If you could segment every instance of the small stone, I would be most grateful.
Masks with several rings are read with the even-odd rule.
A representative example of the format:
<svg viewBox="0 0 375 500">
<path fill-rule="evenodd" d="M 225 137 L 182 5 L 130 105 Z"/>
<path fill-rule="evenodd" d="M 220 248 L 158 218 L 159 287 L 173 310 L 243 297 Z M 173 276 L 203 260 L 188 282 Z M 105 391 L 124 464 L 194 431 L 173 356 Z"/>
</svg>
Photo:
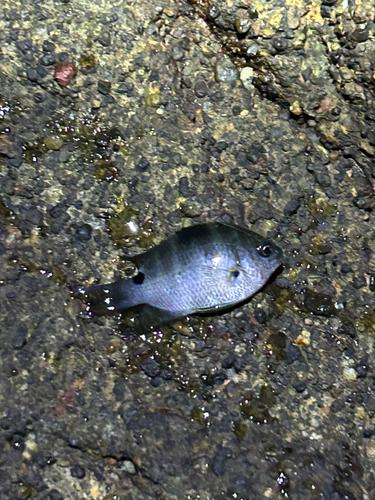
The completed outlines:
<svg viewBox="0 0 375 500">
<path fill-rule="evenodd" d="M 182 204 L 181 209 L 183 213 L 186 217 L 192 218 L 199 217 L 202 213 L 202 205 L 195 201 L 187 201 Z"/>
<path fill-rule="evenodd" d="M 30 222 L 32 224 L 37 226 L 41 225 L 41 224 L 43 220 L 43 214 L 35 207 L 30 207 L 26 212 L 25 217 L 26 221 Z"/>
<path fill-rule="evenodd" d="M 307 289 L 305 293 L 305 299 L 304 304 L 307 309 L 315 315 L 319 315 L 327 317 L 335 315 L 335 308 L 334 303 L 331 296 L 323 293 L 318 293 L 311 290 Z"/>
<path fill-rule="evenodd" d="M 32 48 L 32 41 L 30 38 L 28 39 L 21 40 L 16 42 L 16 46 L 21 52 L 25 54 L 31 50 Z"/>
<path fill-rule="evenodd" d="M 114 385 L 113 390 L 112 390 L 115 396 L 117 402 L 124 400 L 125 390 L 125 384 L 123 380 L 120 380 Z"/>
<path fill-rule="evenodd" d="M 77 73 L 77 69 L 73 63 L 69 62 L 60 62 L 55 65 L 55 79 L 59 85 L 63 87 L 67 86 Z"/>
<path fill-rule="evenodd" d="M 305 382 L 301 382 L 296 384 L 292 387 L 296 390 L 297 393 L 301 393 L 305 391 L 307 386 Z"/>
<path fill-rule="evenodd" d="M 367 28 L 357 28 L 352 34 L 351 36 L 352 40 L 356 41 L 357 42 L 363 42 L 369 39 L 369 32 Z"/>
<path fill-rule="evenodd" d="M 300 201 L 296 198 L 291 200 L 285 205 L 284 210 L 284 214 L 288 217 L 293 215 L 297 213 L 297 212 L 300 207 Z"/>
<path fill-rule="evenodd" d="M 172 51 L 172 56 L 175 61 L 180 61 L 182 60 L 184 56 L 184 52 L 182 48 L 178 45 L 174 47 Z"/>
<path fill-rule="evenodd" d="M 248 33 L 251 27 L 251 20 L 248 18 L 244 17 L 240 17 L 236 19 L 236 28 L 237 32 L 241 35 Z"/>
<path fill-rule="evenodd" d="M 111 44 L 111 37 L 109 32 L 106 31 L 102 33 L 98 38 L 99 43 L 104 47 L 109 47 Z"/>
<path fill-rule="evenodd" d="M 21 323 L 17 328 L 15 333 L 13 334 L 12 339 L 12 345 L 14 349 L 20 349 L 25 345 L 27 341 L 28 329 L 26 323 Z"/>
<path fill-rule="evenodd" d="M 56 60 L 54 54 L 45 54 L 40 60 L 41 64 L 44 66 L 49 66 L 55 64 Z"/>
<path fill-rule="evenodd" d="M 43 43 L 42 48 L 44 52 L 54 52 L 56 48 L 55 44 L 49 41 L 50 40 L 45 40 Z"/>
<path fill-rule="evenodd" d="M 239 76 L 238 70 L 231 60 L 227 58 L 220 58 L 215 65 L 214 72 L 215 70 L 215 77 L 216 81 L 220 82 L 227 83 L 238 80 Z"/>
<path fill-rule="evenodd" d="M 142 369 L 147 376 L 151 378 L 159 376 L 161 371 L 159 363 L 154 359 L 153 358 L 149 358 L 144 361 L 142 365 Z"/>
<path fill-rule="evenodd" d="M 28 79 L 32 82 L 37 82 L 38 80 L 38 75 L 39 77 L 37 70 L 34 68 L 28 68 L 26 72 L 26 75 Z"/>
<path fill-rule="evenodd" d="M 346 367 L 344 367 L 342 371 L 342 375 L 345 380 L 355 381 L 357 378 L 357 374 L 354 368 Z"/>
<path fill-rule="evenodd" d="M 145 98 L 146 105 L 147 105 L 151 107 L 156 107 L 160 106 L 162 102 L 162 98 L 159 91 L 157 90 L 155 90 L 148 93 Z"/>
<path fill-rule="evenodd" d="M 282 38 L 275 38 L 272 40 L 272 44 L 275 49 L 279 52 L 282 52 L 286 50 L 288 46 L 288 42 L 286 39 Z"/>
<path fill-rule="evenodd" d="M 64 142 L 62 138 L 54 135 L 50 136 L 47 136 L 45 139 L 44 143 L 47 148 L 47 149 L 55 151 L 59 150 L 62 146 L 63 146 Z"/>
<path fill-rule="evenodd" d="M 206 96 L 208 93 L 208 88 L 205 82 L 201 80 L 201 81 L 196 82 L 194 89 L 195 93 L 198 98 L 202 98 Z"/>
<path fill-rule="evenodd" d="M 147 170 L 150 166 L 150 164 L 146 157 L 142 157 L 138 163 L 137 168 L 139 171 L 143 172 Z"/>
<path fill-rule="evenodd" d="M 76 236 L 80 241 L 85 242 L 91 240 L 92 228 L 89 224 L 84 224 L 76 228 Z"/>
<path fill-rule="evenodd" d="M 98 92 L 104 95 L 108 95 L 111 91 L 111 82 L 102 80 L 99 80 L 97 90 L 98 88 Z"/>
<path fill-rule="evenodd" d="M 128 460 L 124 460 L 123 462 L 123 466 L 128 473 L 132 475 L 135 475 L 136 473 L 136 469 L 132 461 Z"/>
<path fill-rule="evenodd" d="M 253 43 L 247 48 L 246 53 L 246 55 L 251 58 L 253 58 L 257 56 L 259 52 L 259 45 L 255 44 L 257 43 Z"/>
<path fill-rule="evenodd" d="M 179 181 L 179 192 L 181 195 L 185 197 L 189 197 L 191 194 L 189 186 L 189 182 L 187 177 L 181 177 Z"/>
<path fill-rule="evenodd" d="M 64 500 L 64 498 L 62 494 L 56 489 L 53 489 L 48 492 L 48 493 L 50 500 Z"/>
<path fill-rule="evenodd" d="M 330 187 L 332 183 L 331 180 L 331 179 L 328 173 L 323 171 L 319 171 L 321 172 L 316 172 L 315 175 L 316 180 L 320 186 L 325 187 Z"/>
<path fill-rule="evenodd" d="M 71 476 L 79 479 L 83 479 L 85 476 L 85 469 L 79 466 L 80 465 L 75 465 L 70 469 L 71 475 Z"/>
</svg>

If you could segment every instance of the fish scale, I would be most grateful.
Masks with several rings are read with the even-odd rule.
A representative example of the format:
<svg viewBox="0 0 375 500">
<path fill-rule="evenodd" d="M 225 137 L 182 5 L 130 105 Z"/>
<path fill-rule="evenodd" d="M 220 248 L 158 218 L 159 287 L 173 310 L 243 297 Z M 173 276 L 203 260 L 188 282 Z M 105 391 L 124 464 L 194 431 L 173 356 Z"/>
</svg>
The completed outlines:
<svg viewBox="0 0 375 500">
<path fill-rule="evenodd" d="M 281 263 L 282 253 L 279 247 L 259 234 L 244 228 L 217 223 L 193 226 L 182 230 L 145 253 L 131 258 L 138 268 L 138 275 L 131 279 L 120 280 L 114 283 L 81 289 L 90 303 L 92 312 L 102 314 L 109 311 L 119 311 L 143 304 L 146 314 L 152 313 L 155 317 L 155 323 L 167 321 L 193 313 L 216 311 L 230 307 L 248 298 L 261 288 Z"/>
</svg>

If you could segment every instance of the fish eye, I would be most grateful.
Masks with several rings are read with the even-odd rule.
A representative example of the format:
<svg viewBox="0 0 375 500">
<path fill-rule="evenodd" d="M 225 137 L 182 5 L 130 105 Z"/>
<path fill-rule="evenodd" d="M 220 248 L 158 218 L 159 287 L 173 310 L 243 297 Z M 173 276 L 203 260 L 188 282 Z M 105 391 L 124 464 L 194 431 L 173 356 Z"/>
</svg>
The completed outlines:
<svg viewBox="0 0 375 500">
<path fill-rule="evenodd" d="M 134 283 L 138 285 L 141 285 L 143 282 L 145 278 L 145 277 L 144 273 L 140 272 L 137 272 L 139 273 L 132 278 Z"/>
<path fill-rule="evenodd" d="M 240 273 L 240 271 L 236 268 L 230 268 L 230 280 L 232 284 L 233 284 L 238 277 L 239 277 Z"/>
<path fill-rule="evenodd" d="M 271 256 L 273 254 L 273 250 L 269 245 L 265 245 L 263 246 L 259 246 L 257 249 L 258 253 L 263 257 L 267 258 Z"/>
</svg>

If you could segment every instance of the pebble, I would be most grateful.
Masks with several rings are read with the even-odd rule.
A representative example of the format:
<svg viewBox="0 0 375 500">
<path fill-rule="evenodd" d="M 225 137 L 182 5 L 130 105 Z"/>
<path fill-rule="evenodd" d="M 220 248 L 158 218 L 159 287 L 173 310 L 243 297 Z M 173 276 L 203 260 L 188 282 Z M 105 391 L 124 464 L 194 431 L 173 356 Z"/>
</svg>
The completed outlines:
<svg viewBox="0 0 375 500">
<path fill-rule="evenodd" d="M 48 492 L 49 498 L 51 500 L 64 500 L 64 498 L 62 494 L 56 489 L 53 489 Z"/>
<path fill-rule="evenodd" d="M 230 59 L 226 58 L 220 58 L 215 65 L 215 77 L 216 81 L 220 82 L 227 83 L 238 80 L 239 76 L 239 72 L 235 65 L 234 65 Z"/>
<path fill-rule="evenodd" d="M 91 240 L 92 228 L 89 224 L 84 224 L 76 228 L 76 236 L 80 241 L 85 242 Z"/>
<path fill-rule="evenodd" d="M 189 185 L 189 182 L 187 177 L 181 177 L 179 181 L 179 192 L 182 196 L 187 197 L 188 197 L 192 194 L 191 193 Z"/>
<path fill-rule="evenodd" d="M 55 151 L 59 150 L 63 145 L 64 143 L 63 139 L 57 136 L 53 135 L 46 137 L 44 143 L 47 148 L 47 149 Z"/>
<path fill-rule="evenodd" d="M 34 68 L 28 68 L 26 72 L 26 75 L 28 79 L 32 82 L 37 82 L 38 80 L 38 75 L 39 77 L 37 70 Z"/>
<path fill-rule="evenodd" d="M 70 470 L 71 474 L 71 476 L 79 479 L 83 479 L 85 476 L 85 469 L 78 465 L 74 465 Z"/>
<path fill-rule="evenodd" d="M 37 226 L 41 225 L 41 224 L 43 220 L 43 214 L 35 207 L 30 207 L 26 212 L 25 217 L 26 221 L 30 222 L 32 224 Z"/>
<path fill-rule="evenodd" d="M 142 172 L 146 171 L 150 166 L 150 164 L 146 157 L 142 157 L 138 163 L 137 165 L 137 169 Z"/>
<path fill-rule="evenodd" d="M 109 47 L 111 44 L 111 37 L 109 32 L 106 31 L 102 33 L 98 38 L 99 43 L 104 47 Z"/>
<path fill-rule="evenodd" d="M 112 86 L 111 82 L 102 80 L 99 80 L 97 90 L 98 88 L 98 92 L 104 95 L 106 95 L 110 93 L 111 91 L 111 86 Z"/>
<path fill-rule="evenodd" d="M 199 217 L 202 213 L 202 205 L 199 203 L 195 201 L 187 201 L 182 204 L 181 209 L 183 213 L 186 217 L 192 218 Z"/>
<path fill-rule="evenodd" d="M 136 473 L 136 469 L 132 461 L 128 460 L 124 460 L 123 462 L 123 466 L 128 473 L 132 475 L 135 475 Z"/>
<path fill-rule="evenodd" d="M 29 39 L 20 40 L 16 42 L 16 46 L 21 52 L 25 54 L 26 53 L 32 49 L 32 41 L 29 37 Z"/>
<path fill-rule="evenodd" d="M 357 374 L 354 368 L 346 367 L 344 367 L 342 371 L 342 375 L 345 380 L 355 381 L 357 378 Z"/>
<path fill-rule="evenodd" d="M 251 20 L 248 18 L 244 17 L 240 17 L 236 19 L 236 28 L 237 32 L 241 35 L 248 33 L 251 27 Z"/>
<path fill-rule="evenodd" d="M 147 376 L 151 378 L 159 376 L 161 371 L 159 363 L 154 359 L 153 358 L 149 358 L 144 361 L 142 365 L 142 369 Z"/>
<path fill-rule="evenodd" d="M 205 82 L 201 80 L 195 83 L 194 89 L 195 93 L 198 98 L 202 98 L 206 96 L 208 93 L 208 88 Z"/>
</svg>

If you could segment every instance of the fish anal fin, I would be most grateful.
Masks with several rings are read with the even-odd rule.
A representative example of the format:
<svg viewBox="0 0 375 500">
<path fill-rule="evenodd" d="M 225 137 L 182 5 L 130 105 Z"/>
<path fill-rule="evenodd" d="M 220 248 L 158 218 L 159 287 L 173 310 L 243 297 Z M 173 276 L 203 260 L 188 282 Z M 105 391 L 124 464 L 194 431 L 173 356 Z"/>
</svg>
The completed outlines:
<svg viewBox="0 0 375 500">
<path fill-rule="evenodd" d="M 147 328 L 153 327 L 160 326 L 175 320 L 183 316 L 185 314 L 178 312 L 171 312 L 167 310 L 157 308 L 148 304 L 142 305 L 142 309 L 139 315 L 139 320 L 142 327 Z"/>
</svg>

